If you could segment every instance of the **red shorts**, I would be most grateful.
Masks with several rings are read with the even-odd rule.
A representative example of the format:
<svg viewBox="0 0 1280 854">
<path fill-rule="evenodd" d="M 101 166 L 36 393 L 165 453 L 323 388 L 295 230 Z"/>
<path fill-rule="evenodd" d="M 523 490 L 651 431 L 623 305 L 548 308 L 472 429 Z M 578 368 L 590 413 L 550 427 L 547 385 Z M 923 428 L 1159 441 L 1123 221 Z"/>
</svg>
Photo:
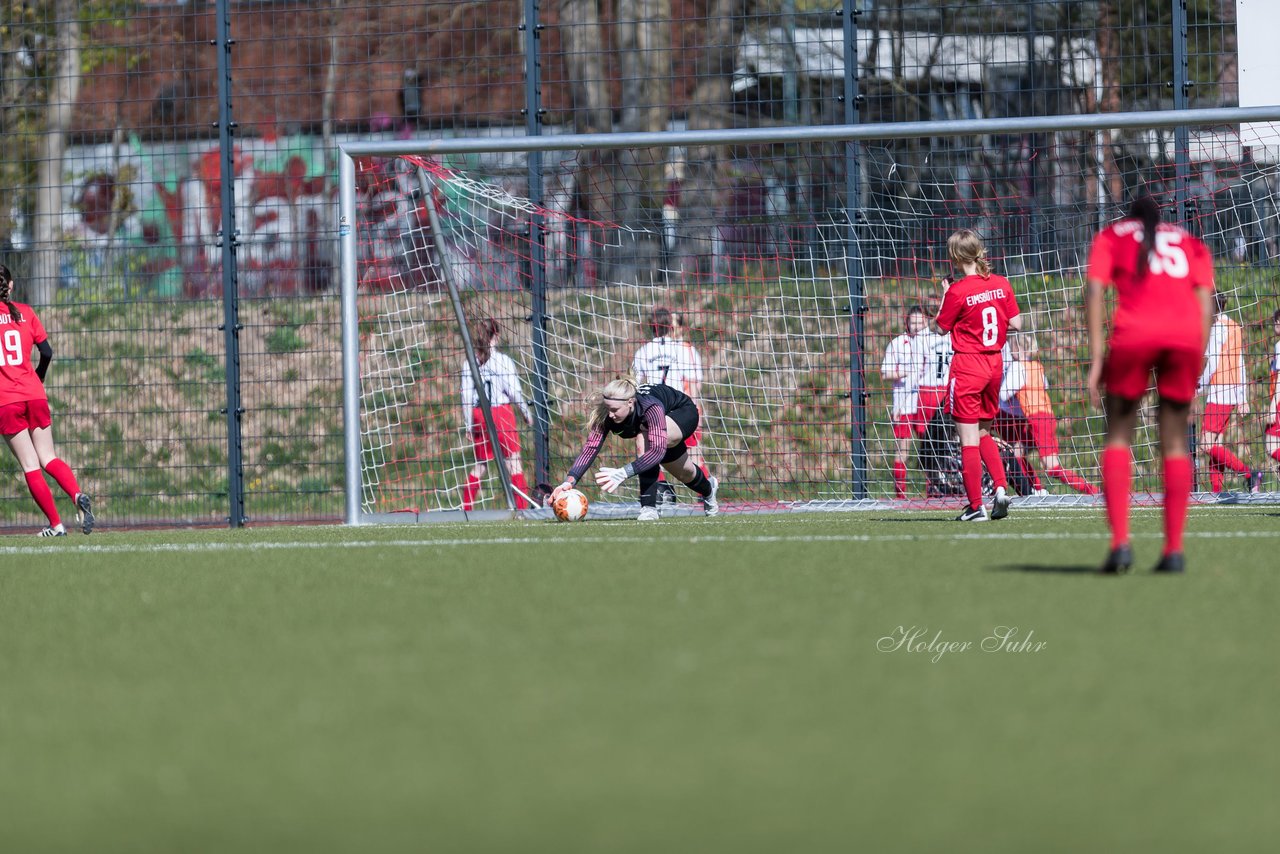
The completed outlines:
<svg viewBox="0 0 1280 854">
<path fill-rule="evenodd" d="M 1280 438 L 1280 413 L 1276 413 L 1276 420 L 1269 424 L 1264 435 Z"/>
<path fill-rule="evenodd" d="M 976 354 L 966 353 L 956 353 L 951 364 L 950 395 L 950 410 L 956 423 L 977 423 L 981 421 L 994 420 L 999 413 L 999 391 L 1003 370 L 1001 354 L 997 352 Z"/>
<path fill-rule="evenodd" d="M 1201 420 L 1201 427 L 1204 432 L 1220 434 L 1225 431 L 1229 423 L 1231 416 L 1236 409 L 1235 405 L 1206 403 Z"/>
<path fill-rule="evenodd" d="M 1103 372 L 1103 380 L 1107 393 L 1129 400 L 1139 400 L 1149 387 L 1151 370 L 1156 370 L 1158 392 L 1160 396 L 1174 402 L 1189 403 L 1194 399 L 1204 354 L 1198 349 L 1174 348 L 1159 344 L 1147 344 L 1131 345 L 1124 342 L 1111 341 L 1109 346 Z"/>
<path fill-rule="evenodd" d="M 7 436 L 17 434 L 30 429 L 39 429 L 51 426 L 51 413 L 46 399 L 36 399 L 7 404 L 0 407 L 0 433 Z"/>
<path fill-rule="evenodd" d="M 916 417 L 917 430 L 922 436 L 937 410 L 946 406 L 949 390 L 947 386 L 938 387 L 921 387 L 918 391 L 918 407 Z"/>
<path fill-rule="evenodd" d="M 693 434 L 685 439 L 684 444 L 686 448 L 692 448 L 696 447 L 700 444 L 701 428 L 700 425 L 694 430 Z"/>
<path fill-rule="evenodd" d="M 893 434 L 895 439 L 906 439 L 911 438 L 919 432 L 923 432 L 918 426 L 918 412 L 910 415 L 900 415 L 894 416 L 893 425 Z"/>
<path fill-rule="evenodd" d="M 521 446 L 514 413 L 510 405 L 499 405 L 492 408 L 493 419 L 498 433 L 499 446 L 505 458 L 521 452 Z M 473 409 L 472 437 L 477 461 L 484 462 L 494 460 L 494 453 L 485 426 L 482 409 L 477 407 Z"/>
<path fill-rule="evenodd" d="M 1027 418 L 1035 447 L 1041 458 L 1048 456 L 1059 456 L 1059 446 L 1057 434 L 1057 421 L 1054 415 L 1047 413 L 1042 413 L 1029 416 Z"/>
</svg>

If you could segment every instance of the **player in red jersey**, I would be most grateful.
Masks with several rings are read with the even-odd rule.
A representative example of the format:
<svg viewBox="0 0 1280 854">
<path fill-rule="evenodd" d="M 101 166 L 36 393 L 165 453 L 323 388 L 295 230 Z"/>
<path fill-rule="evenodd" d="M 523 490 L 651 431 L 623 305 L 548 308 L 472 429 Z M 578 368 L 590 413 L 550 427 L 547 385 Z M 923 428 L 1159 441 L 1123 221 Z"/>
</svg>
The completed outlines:
<svg viewBox="0 0 1280 854">
<path fill-rule="evenodd" d="M 1126 572 L 1133 561 L 1129 538 L 1129 512 L 1131 481 L 1131 450 L 1140 399 L 1148 389 L 1153 368 L 1159 397 L 1158 420 L 1164 484 L 1164 551 L 1155 571 L 1180 573 L 1184 567 L 1182 540 L 1192 483 L 1192 470 L 1187 437 L 1187 423 L 1203 362 L 1214 306 L 1212 257 L 1202 242 L 1178 227 L 1161 223 L 1157 201 L 1144 193 L 1134 201 L 1127 216 L 1095 236 L 1089 257 L 1085 298 L 1091 357 L 1087 385 L 1096 406 L 1105 386 L 1107 430 L 1102 460 L 1102 487 L 1112 534 L 1110 553 L 1101 570 L 1106 573 Z M 1114 285 L 1118 299 L 1109 340 L 1104 339 L 1104 289 Z"/>
<path fill-rule="evenodd" d="M 942 331 L 950 332 L 954 354 L 950 368 L 950 406 L 961 443 L 962 473 L 968 504 L 956 521 L 980 521 L 1004 518 L 1008 513 L 1007 481 L 998 446 L 989 432 L 999 411 L 999 391 L 1003 374 L 1001 353 L 1009 329 L 1021 329 L 1021 317 L 1012 286 L 1006 278 L 991 272 L 983 242 L 973 230 L 961 229 L 949 236 L 948 253 L 953 265 L 965 274 L 956 282 L 943 278 L 943 301 L 934 324 Z M 990 512 L 981 504 L 982 468 L 985 464 L 995 487 L 995 497 Z"/>
<path fill-rule="evenodd" d="M 31 495 L 48 520 L 48 526 L 39 533 L 41 537 L 66 536 L 66 530 L 60 519 L 53 496 L 44 478 L 42 470 L 50 474 L 74 502 L 84 533 L 89 535 L 94 525 L 90 496 L 81 492 L 71 468 L 56 455 L 51 428 L 51 417 L 43 380 L 53 352 L 43 325 L 29 305 L 12 302 L 13 276 L 7 267 L 0 265 L 0 303 L 4 304 L 0 318 L 0 431 L 22 468 Z M 39 362 L 33 368 L 30 357 L 33 347 L 39 351 Z"/>
</svg>

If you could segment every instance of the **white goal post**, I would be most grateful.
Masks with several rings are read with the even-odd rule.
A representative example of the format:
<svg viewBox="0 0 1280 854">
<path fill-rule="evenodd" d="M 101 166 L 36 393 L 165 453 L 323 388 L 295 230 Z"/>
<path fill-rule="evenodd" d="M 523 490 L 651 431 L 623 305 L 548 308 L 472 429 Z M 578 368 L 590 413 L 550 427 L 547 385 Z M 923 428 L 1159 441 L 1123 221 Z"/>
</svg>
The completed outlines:
<svg viewBox="0 0 1280 854">
<path fill-rule="evenodd" d="M 1119 215 L 1135 185 L 1163 187 L 1171 218 L 1187 221 L 1214 249 L 1231 314 L 1248 328 L 1248 371 L 1256 376 L 1273 339 L 1255 331 L 1280 298 L 1265 271 L 1280 262 L 1280 167 L 1268 159 L 1277 141 L 1250 137 L 1280 121 L 1280 106 L 839 126 L 346 142 L 339 156 L 345 518 L 349 524 L 512 517 L 558 482 L 580 443 L 590 398 L 607 379 L 632 374 L 647 343 L 691 354 L 697 368 L 667 365 L 699 402 L 703 429 L 696 459 L 727 486 L 721 500 L 738 511 L 950 507 L 943 440 L 896 410 L 887 356 L 915 307 L 932 314 L 946 233 L 962 224 L 983 233 L 999 271 L 1010 277 L 1031 323 L 1019 352 L 1042 363 L 1057 413 L 1061 464 L 1051 473 L 1028 436 L 1011 428 L 1003 438 L 1032 504 L 1096 503 L 1084 485 L 1096 481 L 1101 417 L 1083 405 L 1081 250 L 1097 227 Z M 1206 459 L 1197 475 L 1200 500 L 1257 500 Z M 1241 419 L 1229 435 L 1241 457 L 1260 469 L 1268 454 L 1260 424 Z M 487 382 L 468 330 L 477 323 L 496 331 L 493 365 L 513 365 L 506 379 Z M 634 496 L 610 504 L 592 491 L 592 516 L 634 514 Z M 1153 432 L 1144 427 L 1136 455 L 1140 480 L 1152 456 Z M 922 405 L 925 385 L 913 355 L 908 392 Z M 615 439 L 604 452 L 624 463 L 637 449 Z M 1190 128 L 1191 151 L 1173 151 L 1174 127 Z M 903 496 L 893 468 L 905 454 L 908 492 Z M 1178 163 L 1211 165 L 1216 184 Z M 1032 180 L 1018 166 L 1028 158 L 1043 158 Z M 1251 388 L 1255 414 L 1271 402 Z M 671 512 L 690 512 L 688 492 Z"/>
</svg>

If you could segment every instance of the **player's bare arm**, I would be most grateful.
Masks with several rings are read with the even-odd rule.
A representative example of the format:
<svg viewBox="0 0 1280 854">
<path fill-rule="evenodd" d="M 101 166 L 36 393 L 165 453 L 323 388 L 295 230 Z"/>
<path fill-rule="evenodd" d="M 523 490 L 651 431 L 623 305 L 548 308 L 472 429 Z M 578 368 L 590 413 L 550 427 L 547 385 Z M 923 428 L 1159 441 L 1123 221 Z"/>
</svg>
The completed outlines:
<svg viewBox="0 0 1280 854">
<path fill-rule="evenodd" d="M 1085 310 L 1089 344 L 1090 362 L 1086 383 L 1092 404 L 1096 407 L 1101 405 L 1101 381 L 1106 342 L 1103 326 L 1104 316 L 1104 292 L 1106 284 L 1098 279 L 1089 279 L 1085 289 Z"/>
</svg>

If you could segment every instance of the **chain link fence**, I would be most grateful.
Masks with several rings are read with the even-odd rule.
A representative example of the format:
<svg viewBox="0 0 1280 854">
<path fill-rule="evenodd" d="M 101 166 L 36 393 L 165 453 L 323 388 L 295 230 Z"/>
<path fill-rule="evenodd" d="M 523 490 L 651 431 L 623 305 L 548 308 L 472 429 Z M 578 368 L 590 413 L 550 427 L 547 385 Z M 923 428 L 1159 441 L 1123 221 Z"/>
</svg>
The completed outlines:
<svg viewBox="0 0 1280 854">
<path fill-rule="evenodd" d="M 972 3 L 959 0 L 429 0 L 415 3 L 158 0 L 0 0 L 0 260 L 16 272 L 18 299 L 36 306 L 57 353 L 47 381 L 59 450 L 99 499 L 105 525 L 339 518 L 342 511 L 341 378 L 337 297 L 336 146 L 340 140 L 821 125 L 1230 106 L 1239 103 L 1235 12 L 1232 0 L 1138 0 Z M 646 270 L 678 271 L 685 291 L 743 273 L 752 246 L 775 245 L 810 267 L 843 263 L 850 211 L 872 299 L 870 329 L 884 328 L 935 270 L 946 234 L 959 224 L 979 228 L 1006 273 L 1044 276 L 1075 269 L 1096 225 L 1114 216 L 1139 182 L 1159 188 L 1193 230 L 1204 235 L 1247 303 L 1255 332 L 1276 302 L 1276 162 L 1240 144 L 1235 128 L 898 139 L 874 146 L 818 144 L 628 155 L 576 152 L 542 158 L 466 155 L 443 165 L 479 173 L 581 224 L 604 223 L 672 239 L 618 241 L 574 234 L 576 267 L 558 272 L 565 287 L 644 279 Z M 388 278 L 420 271 L 421 204 L 410 186 L 381 200 L 370 266 Z M 30 526 L 38 520 L 15 462 L 5 462 L 2 524 Z M 1250 333 L 1250 371 L 1261 381 L 1272 331 Z M 874 408 L 885 391 L 873 369 L 863 378 Z M 884 341 L 863 340 L 864 362 L 874 368 Z M 228 266 L 222 232 L 234 221 L 234 266 Z"/>
</svg>

